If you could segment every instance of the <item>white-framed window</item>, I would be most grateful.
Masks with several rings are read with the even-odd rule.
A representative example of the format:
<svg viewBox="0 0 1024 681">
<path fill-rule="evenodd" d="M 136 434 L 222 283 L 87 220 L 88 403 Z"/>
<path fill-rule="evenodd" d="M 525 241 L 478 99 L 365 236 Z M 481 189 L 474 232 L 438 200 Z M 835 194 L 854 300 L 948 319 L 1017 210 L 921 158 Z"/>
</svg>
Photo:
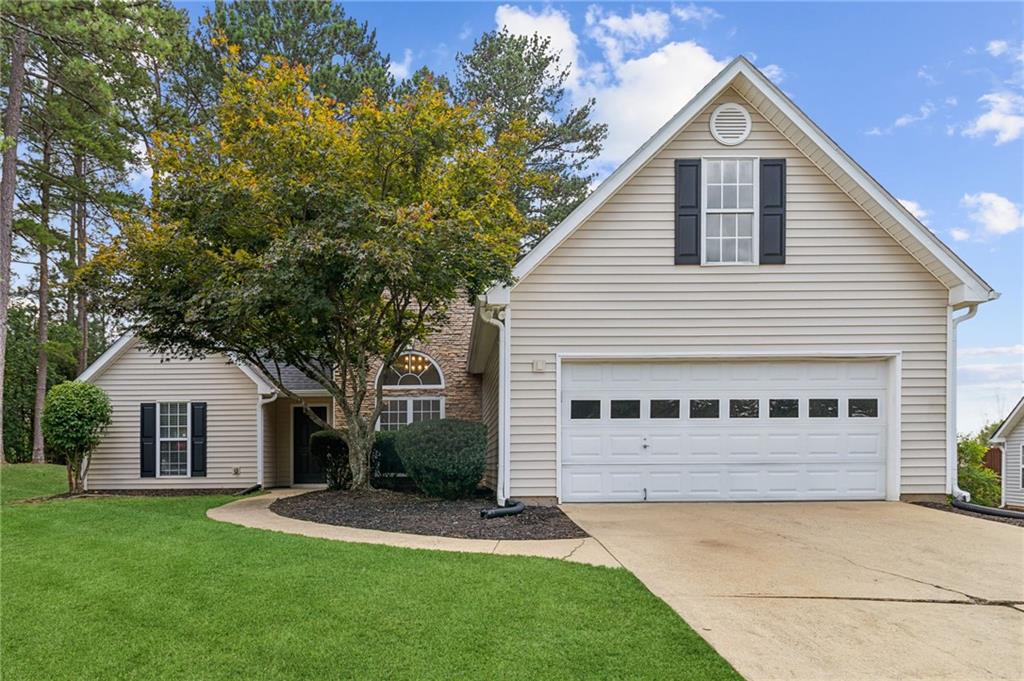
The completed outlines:
<svg viewBox="0 0 1024 681">
<path fill-rule="evenodd" d="M 715 157 L 702 159 L 702 220 L 702 265 L 748 265 L 757 264 L 759 255 L 758 240 L 758 220 L 757 209 L 759 196 L 758 177 L 759 160 L 754 157 Z"/>
<path fill-rule="evenodd" d="M 383 407 L 377 425 L 377 429 L 383 431 L 396 431 L 411 423 L 428 420 L 444 419 L 444 398 L 439 396 L 417 396 L 415 397 L 388 397 L 383 400 Z"/>
<path fill-rule="evenodd" d="M 407 351 L 402 354 L 388 367 L 382 370 L 382 386 L 386 389 L 412 388 L 416 389 L 429 388 L 444 389 L 444 382 L 443 375 L 439 366 L 433 359 L 424 353 L 413 351 Z"/>
<path fill-rule="evenodd" d="M 188 477 L 190 473 L 190 411 L 188 402 L 161 402 L 158 407 L 157 450 L 157 477 Z"/>
</svg>

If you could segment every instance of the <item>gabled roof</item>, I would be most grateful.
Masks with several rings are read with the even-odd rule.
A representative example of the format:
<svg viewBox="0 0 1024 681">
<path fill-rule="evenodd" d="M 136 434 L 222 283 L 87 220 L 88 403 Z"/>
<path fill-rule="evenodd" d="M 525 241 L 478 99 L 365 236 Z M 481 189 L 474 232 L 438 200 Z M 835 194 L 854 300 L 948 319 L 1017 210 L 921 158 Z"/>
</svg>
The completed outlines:
<svg viewBox="0 0 1024 681">
<path fill-rule="evenodd" d="M 81 381 L 91 382 L 96 378 L 108 367 L 135 345 L 136 335 L 134 331 L 129 331 L 124 334 L 76 378 Z M 254 382 L 260 394 L 268 394 L 276 391 L 260 373 L 245 363 L 232 360 L 235 365 L 249 378 Z"/>
<path fill-rule="evenodd" d="M 623 163 L 562 222 L 517 264 L 512 274 L 517 282 L 523 279 L 653 158 L 726 89 L 733 88 L 768 120 L 917 260 L 948 288 L 950 305 L 956 307 L 985 302 L 999 296 L 989 285 L 851 158 L 762 73 L 742 56 L 731 62 L 652 137 Z M 508 289 L 498 284 L 487 293 L 487 300 L 492 303 L 508 302 Z"/>
<path fill-rule="evenodd" d="M 1024 397 L 1022 397 L 1007 417 L 996 431 L 991 437 L 989 441 L 993 443 L 1004 443 L 1007 437 L 1021 421 L 1024 416 Z"/>
</svg>

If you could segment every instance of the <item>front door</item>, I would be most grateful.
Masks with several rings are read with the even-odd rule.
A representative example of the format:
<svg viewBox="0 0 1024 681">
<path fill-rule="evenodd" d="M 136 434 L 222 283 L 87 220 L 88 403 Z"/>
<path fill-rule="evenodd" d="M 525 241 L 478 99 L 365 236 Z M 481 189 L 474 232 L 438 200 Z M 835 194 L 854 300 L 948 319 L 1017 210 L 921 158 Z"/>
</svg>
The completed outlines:
<svg viewBox="0 0 1024 681">
<path fill-rule="evenodd" d="M 321 483 L 325 482 L 325 477 L 317 460 L 311 454 L 309 443 L 311 434 L 321 429 L 304 413 L 302 407 L 294 407 L 293 412 L 293 442 L 294 464 L 294 484 L 300 484 Z M 312 411 L 320 418 L 326 421 L 327 417 L 327 408 L 323 406 L 312 407 Z"/>
</svg>

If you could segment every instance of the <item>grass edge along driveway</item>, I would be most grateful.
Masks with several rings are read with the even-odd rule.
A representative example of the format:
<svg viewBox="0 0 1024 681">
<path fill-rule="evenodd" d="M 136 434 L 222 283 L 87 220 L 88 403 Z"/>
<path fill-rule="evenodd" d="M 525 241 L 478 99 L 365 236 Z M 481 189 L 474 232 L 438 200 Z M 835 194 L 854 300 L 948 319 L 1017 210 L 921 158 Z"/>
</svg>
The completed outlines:
<svg viewBox="0 0 1024 681">
<path fill-rule="evenodd" d="M 0 674 L 5 680 L 93 678 L 165 679 L 307 678 L 508 679 L 740 679 L 713 649 L 627 571 L 543 559 L 425 551 L 327 541 L 226 525 L 205 518 L 206 509 L 229 501 L 227 497 L 107 497 L 26 503 L 17 500 L 57 493 L 66 481 L 62 467 L 25 464 L 0 466 Z"/>
</svg>

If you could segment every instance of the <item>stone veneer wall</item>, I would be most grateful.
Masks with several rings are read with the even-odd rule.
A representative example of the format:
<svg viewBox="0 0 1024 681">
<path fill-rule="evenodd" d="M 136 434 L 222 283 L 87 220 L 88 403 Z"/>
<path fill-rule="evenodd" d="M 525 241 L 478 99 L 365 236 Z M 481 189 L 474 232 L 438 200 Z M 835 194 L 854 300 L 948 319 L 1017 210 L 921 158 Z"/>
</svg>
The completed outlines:
<svg viewBox="0 0 1024 681">
<path fill-rule="evenodd" d="M 390 389 L 385 391 L 385 395 L 392 394 L 397 396 L 440 395 L 445 398 L 445 418 L 481 421 L 481 376 L 469 374 L 467 370 L 467 362 L 474 311 L 473 305 L 463 299 L 459 299 L 451 305 L 448 325 L 430 337 L 428 342 L 419 344 L 409 349 L 427 354 L 440 366 L 446 387 L 442 390 Z M 372 384 L 376 379 L 379 363 L 370 372 L 371 385 L 367 395 L 365 411 L 370 411 L 374 402 L 374 389 Z M 344 415 L 336 405 L 335 414 L 337 423 L 344 423 Z"/>
</svg>

